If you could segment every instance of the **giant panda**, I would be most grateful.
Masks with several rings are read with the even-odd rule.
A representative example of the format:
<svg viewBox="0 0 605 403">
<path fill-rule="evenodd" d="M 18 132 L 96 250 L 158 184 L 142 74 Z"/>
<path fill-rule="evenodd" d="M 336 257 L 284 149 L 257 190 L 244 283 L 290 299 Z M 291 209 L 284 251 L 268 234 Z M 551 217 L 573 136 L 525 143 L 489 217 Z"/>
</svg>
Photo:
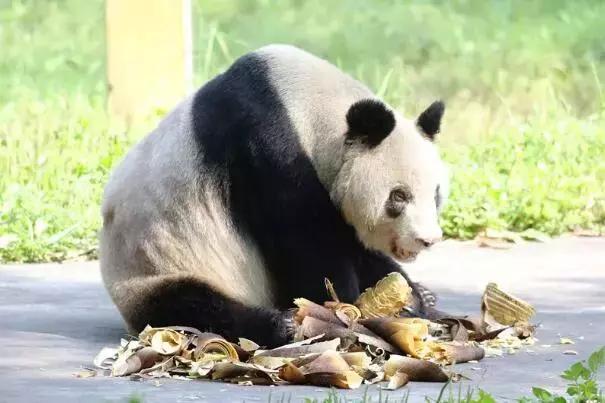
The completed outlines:
<svg viewBox="0 0 605 403">
<path fill-rule="evenodd" d="M 104 284 L 131 331 L 139 331 L 146 326 L 183 325 L 221 334 L 228 339 L 246 337 L 266 346 L 284 345 L 292 335 L 292 298 L 301 297 L 320 302 L 326 300 L 324 278 L 330 278 L 341 300 L 351 303 L 365 289 L 392 271 L 403 272 L 401 262 L 408 262 L 442 237 L 437 214 L 446 196 L 447 174 L 434 143 L 444 110 L 443 102 L 436 101 L 415 119 L 407 120 L 360 83 L 326 61 L 291 45 L 268 45 L 241 57 L 229 68 L 188 97 L 161 121 L 157 128 L 136 145 L 113 172 L 103 195 L 100 263 Z M 414 290 L 413 315 L 428 317 L 432 309 L 418 285 L 410 281 Z"/>
</svg>

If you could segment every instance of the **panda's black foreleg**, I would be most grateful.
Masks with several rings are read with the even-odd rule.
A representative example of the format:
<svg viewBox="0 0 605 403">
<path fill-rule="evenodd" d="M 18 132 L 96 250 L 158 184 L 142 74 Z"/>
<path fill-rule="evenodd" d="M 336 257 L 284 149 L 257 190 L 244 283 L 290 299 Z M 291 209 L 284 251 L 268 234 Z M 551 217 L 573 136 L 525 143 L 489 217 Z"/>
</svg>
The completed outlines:
<svg viewBox="0 0 605 403">
<path fill-rule="evenodd" d="M 129 323 L 135 330 L 140 331 L 148 324 L 153 327 L 174 326 L 189 326 L 205 331 L 218 333 L 230 341 L 237 341 L 237 337 L 243 337 L 253 340 L 263 346 L 272 347 L 283 345 L 290 341 L 291 313 L 277 310 L 247 306 L 224 295 L 198 279 L 187 277 L 180 279 L 171 278 L 165 281 L 161 281 L 148 288 L 143 299 L 137 302 L 137 309 L 132 312 L 127 319 Z"/>
</svg>

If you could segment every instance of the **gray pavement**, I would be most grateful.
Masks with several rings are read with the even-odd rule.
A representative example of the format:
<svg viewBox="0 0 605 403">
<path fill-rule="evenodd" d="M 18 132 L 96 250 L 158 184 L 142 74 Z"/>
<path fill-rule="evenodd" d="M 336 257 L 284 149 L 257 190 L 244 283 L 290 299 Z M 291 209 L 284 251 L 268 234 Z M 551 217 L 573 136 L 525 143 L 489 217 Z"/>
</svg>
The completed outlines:
<svg viewBox="0 0 605 403">
<path fill-rule="evenodd" d="M 214 382 L 165 380 L 137 382 L 126 379 L 97 377 L 81 379 L 72 375 L 82 366 L 92 366 L 92 359 L 101 347 L 115 345 L 125 332 L 121 320 L 102 287 L 96 261 L 83 263 L 0 266 L 0 402 L 125 402 L 135 394 L 146 402 L 261 401 L 299 401 L 305 398 L 316 398 L 321 401 L 328 396 L 328 390 L 315 387 L 246 387 Z M 542 323 L 537 335 L 539 342 L 528 351 L 498 358 L 488 358 L 477 364 L 459 365 L 458 370 L 472 379 L 453 386 L 455 393 L 470 386 L 479 387 L 493 394 L 500 401 L 530 394 L 531 386 L 537 385 L 562 392 L 565 385 L 557 375 L 572 363 L 585 358 L 599 346 L 605 344 L 605 238 L 583 238 L 565 237 L 545 243 L 528 243 L 506 250 L 479 248 L 472 242 L 445 241 L 407 267 L 411 275 L 439 293 L 439 307 L 454 313 L 478 313 L 481 292 L 488 281 L 495 281 L 504 289 L 535 304 L 538 310 L 536 321 Z M 390 401 L 398 401 L 406 393 L 410 393 L 410 401 L 424 401 L 424 396 L 437 397 L 442 384 L 410 383 L 407 387 L 395 392 L 381 392 Z M 366 390 L 337 392 L 343 398 L 358 401 Z M 577 341 L 573 346 L 557 344 L 562 335 Z M 374 386 L 366 392 L 377 402 L 379 390 Z M 564 355 L 563 350 L 576 350 L 578 355 Z"/>
</svg>

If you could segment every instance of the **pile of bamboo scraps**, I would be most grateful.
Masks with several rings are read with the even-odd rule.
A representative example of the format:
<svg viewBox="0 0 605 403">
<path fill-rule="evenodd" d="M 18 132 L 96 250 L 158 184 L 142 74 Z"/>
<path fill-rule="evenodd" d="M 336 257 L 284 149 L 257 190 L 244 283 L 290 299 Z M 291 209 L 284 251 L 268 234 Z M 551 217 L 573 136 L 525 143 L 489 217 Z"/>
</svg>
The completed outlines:
<svg viewBox="0 0 605 403">
<path fill-rule="evenodd" d="M 135 379 L 160 378 L 164 377 L 187 379 L 203 378 L 245 385 L 265 385 L 304 384 L 345 388 L 356 388 L 364 384 L 383 383 L 383 388 L 396 389 L 411 381 L 445 382 L 460 377 L 447 368 L 451 364 L 483 359 L 487 355 L 498 355 L 497 350 L 530 343 L 535 329 L 528 322 L 535 312 L 530 305 L 499 290 L 495 284 L 488 285 L 482 299 L 482 316 L 478 318 L 462 317 L 443 318 L 437 321 L 398 316 L 411 297 L 411 289 L 399 273 L 392 273 L 364 292 L 354 305 L 340 302 L 331 284 L 326 283 L 333 300 L 320 304 L 301 298 L 295 300 L 296 309 L 294 317 L 296 332 L 293 343 L 273 349 L 265 349 L 250 340 L 240 338 L 237 343 L 230 342 L 218 335 L 187 327 L 146 328 L 134 340 L 123 340 L 118 348 L 103 348 L 93 363 L 110 376 L 129 376 Z"/>
</svg>

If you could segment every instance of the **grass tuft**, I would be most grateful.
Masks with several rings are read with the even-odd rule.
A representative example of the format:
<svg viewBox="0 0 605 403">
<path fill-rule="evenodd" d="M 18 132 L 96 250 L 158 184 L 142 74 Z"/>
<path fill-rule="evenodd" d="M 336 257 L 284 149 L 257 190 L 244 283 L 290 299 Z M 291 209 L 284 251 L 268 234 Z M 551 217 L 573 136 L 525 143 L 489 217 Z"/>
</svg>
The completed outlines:
<svg viewBox="0 0 605 403">
<path fill-rule="evenodd" d="M 229 0 L 212 2 L 195 0 L 195 72 L 198 85 L 220 72 L 242 53 L 270 42 L 293 43 L 325 57 L 368 85 L 410 118 L 435 99 L 443 98 L 448 105 L 441 150 L 452 167 L 452 196 L 442 220 L 446 236 L 469 238 L 485 227 L 521 231 L 530 228 L 554 235 L 579 227 L 602 229 L 605 225 L 605 72 L 605 27 L 599 17 L 605 14 L 605 3 L 598 0 L 527 2 L 512 0 L 489 2 L 480 0 L 428 1 L 282 0 Z M 144 126 L 127 128 L 109 119 L 105 112 L 105 47 L 103 0 L 0 0 L 0 213 L 0 261 L 32 262 L 96 256 L 99 206 L 103 185 L 116 161 L 160 118 L 155 114 Z"/>
</svg>

